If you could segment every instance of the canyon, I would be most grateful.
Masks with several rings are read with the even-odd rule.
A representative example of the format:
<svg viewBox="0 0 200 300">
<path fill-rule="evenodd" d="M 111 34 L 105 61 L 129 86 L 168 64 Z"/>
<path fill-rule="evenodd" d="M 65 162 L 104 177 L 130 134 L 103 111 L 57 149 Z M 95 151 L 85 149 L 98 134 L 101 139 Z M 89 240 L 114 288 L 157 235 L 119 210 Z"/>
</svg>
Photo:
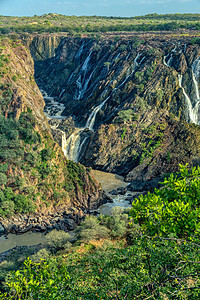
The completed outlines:
<svg viewBox="0 0 200 300">
<path fill-rule="evenodd" d="M 28 44 L 35 64 L 35 78 L 39 88 L 58 101 L 61 109 L 61 119 L 56 121 L 49 120 L 55 140 L 65 149 L 65 154 L 67 158 L 99 170 L 120 174 L 129 182 L 147 184 L 152 182 L 168 173 L 177 171 L 179 163 L 193 165 L 198 164 L 199 158 L 199 123 L 199 74 L 200 66 L 199 59 L 200 51 L 199 46 L 191 43 L 192 35 L 179 36 L 173 33 L 157 34 L 143 34 L 105 35 L 101 38 L 79 38 L 63 37 L 56 35 L 44 35 L 32 37 Z M 48 101 L 45 108 L 48 109 Z"/>
<path fill-rule="evenodd" d="M 171 172 L 177 172 L 179 164 L 187 164 L 191 167 L 199 164 L 200 160 L 199 99 L 200 53 L 199 45 L 190 42 L 196 33 L 181 34 L 175 32 L 161 33 L 104 34 L 100 38 L 83 36 L 78 38 L 60 34 L 34 34 L 9 42 L 4 40 L 0 55 L 9 56 L 9 72 L 3 75 L 1 91 L 11 85 L 12 95 L 9 101 L 0 105 L 5 118 L 12 116 L 16 122 L 25 114 L 31 120 L 30 113 L 35 118 L 33 129 L 40 137 L 40 141 L 35 144 L 24 145 L 25 152 L 23 157 L 18 158 L 18 164 L 12 160 L 6 172 L 8 180 L 7 185 L 16 195 L 21 194 L 32 199 L 36 207 L 34 214 L 29 217 L 29 213 L 19 213 L 10 218 L 0 217 L 2 232 L 23 232 L 36 229 L 41 230 L 56 228 L 68 230 L 81 221 L 85 214 L 109 200 L 92 174 L 90 168 L 122 175 L 129 184 L 129 190 L 133 192 L 150 191 L 159 186 L 159 181 Z M 23 185 L 15 184 L 23 177 Z M 7 164 L 2 155 L 1 160 L 2 165 Z"/>
</svg>

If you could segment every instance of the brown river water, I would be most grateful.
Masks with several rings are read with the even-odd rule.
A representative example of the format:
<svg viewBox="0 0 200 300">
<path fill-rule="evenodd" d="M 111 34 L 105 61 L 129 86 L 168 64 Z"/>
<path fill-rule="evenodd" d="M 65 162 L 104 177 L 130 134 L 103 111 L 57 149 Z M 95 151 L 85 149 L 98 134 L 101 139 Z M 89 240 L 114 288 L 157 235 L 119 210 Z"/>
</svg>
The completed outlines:
<svg viewBox="0 0 200 300">
<path fill-rule="evenodd" d="M 99 171 L 93 169 L 92 173 L 97 179 L 101 183 L 102 187 L 107 194 L 113 199 L 113 203 L 107 203 L 101 206 L 98 211 L 103 214 L 110 214 L 113 207 L 118 206 L 125 208 L 131 207 L 128 201 L 125 201 L 126 195 L 122 196 L 121 194 L 116 196 L 109 194 L 109 192 L 120 187 L 126 187 L 128 184 L 123 181 L 123 177 L 118 175 Z M 5 237 L 6 236 L 0 236 L 0 253 L 2 253 L 17 246 L 31 246 L 36 245 L 41 243 L 45 243 L 45 235 L 42 233 L 27 232 L 21 235 L 9 234 Z M 128 194 L 132 194 L 129 191 Z"/>
</svg>

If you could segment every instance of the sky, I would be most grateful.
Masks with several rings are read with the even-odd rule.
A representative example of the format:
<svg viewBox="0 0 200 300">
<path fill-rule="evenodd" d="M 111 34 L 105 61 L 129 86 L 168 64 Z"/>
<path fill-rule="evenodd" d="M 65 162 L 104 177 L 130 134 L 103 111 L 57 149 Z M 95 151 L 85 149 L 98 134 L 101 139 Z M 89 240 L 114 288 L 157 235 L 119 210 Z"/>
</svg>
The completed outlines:
<svg viewBox="0 0 200 300">
<path fill-rule="evenodd" d="M 13 16 L 29 16 L 46 14 L 51 13 L 57 13 L 67 15 L 75 15 L 79 16 L 81 15 L 114 16 L 129 17 L 134 16 L 143 15 L 151 13 L 157 13 L 161 14 L 172 13 L 200 13 L 200 0 L 0 0 L 0 15 Z"/>
</svg>

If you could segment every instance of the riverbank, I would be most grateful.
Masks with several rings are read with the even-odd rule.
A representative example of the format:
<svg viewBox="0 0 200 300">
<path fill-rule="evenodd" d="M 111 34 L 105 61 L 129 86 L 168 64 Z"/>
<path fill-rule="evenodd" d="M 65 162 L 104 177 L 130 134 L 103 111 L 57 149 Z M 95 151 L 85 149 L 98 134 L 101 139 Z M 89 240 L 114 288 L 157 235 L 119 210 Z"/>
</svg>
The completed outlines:
<svg viewBox="0 0 200 300">
<path fill-rule="evenodd" d="M 46 214 L 42 213 L 33 215 L 21 215 L 15 216 L 9 219 L 0 219 L 0 224 L 2 224 L 2 229 L 1 234 L 8 234 L 6 239 L 2 237 L 0 241 L 0 253 L 10 249 L 16 246 L 30 246 L 41 243 L 41 236 L 45 236 L 41 232 L 46 232 L 54 229 L 68 231 L 72 231 L 90 212 L 83 209 L 73 207 L 69 208 L 61 207 L 56 211 Z M 101 184 L 104 191 L 104 200 L 99 207 L 97 207 L 92 211 L 104 214 L 110 214 L 114 206 L 119 206 L 125 208 L 131 207 L 130 200 L 134 194 L 126 190 L 128 183 L 123 181 L 123 177 L 118 175 L 94 170 L 92 170 L 92 174 Z M 10 248 L 5 245 L 12 244 Z M 28 237 L 27 243 L 26 241 L 26 237 Z M 38 241 L 36 240 L 38 235 Z"/>
</svg>

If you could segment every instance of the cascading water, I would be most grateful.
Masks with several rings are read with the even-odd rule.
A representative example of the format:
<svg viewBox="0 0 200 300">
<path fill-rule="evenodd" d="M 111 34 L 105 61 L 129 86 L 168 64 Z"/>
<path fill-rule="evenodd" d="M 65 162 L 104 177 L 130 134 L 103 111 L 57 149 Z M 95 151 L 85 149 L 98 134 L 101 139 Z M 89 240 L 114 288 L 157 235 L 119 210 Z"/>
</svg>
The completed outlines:
<svg viewBox="0 0 200 300">
<path fill-rule="evenodd" d="M 120 85 L 112 91 L 112 93 L 100 104 L 93 109 L 86 122 L 86 124 L 84 128 L 76 128 L 76 129 L 69 137 L 66 142 L 67 146 L 66 147 L 66 157 L 70 160 L 77 162 L 82 148 L 87 139 L 87 137 L 86 136 L 80 144 L 80 140 L 81 142 L 80 136 L 83 131 L 87 128 L 92 131 L 95 123 L 97 113 L 99 112 L 111 96 L 113 92 L 120 88 L 128 79 L 135 71 L 144 58 L 138 64 L 138 61 L 141 56 L 142 55 L 138 53 L 132 65 L 128 68 L 127 72 L 126 77 Z M 91 51 L 89 55 L 86 59 L 82 68 L 82 70 L 87 70 L 87 66 L 89 62 L 91 53 Z M 84 90 L 79 91 L 79 95 L 84 94 L 85 90 L 85 84 L 84 86 Z M 80 88 L 82 85 L 79 78 L 79 86 Z M 90 74 L 89 81 L 91 76 Z"/>
<path fill-rule="evenodd" d="M 47 118 L 52 119 L 61 119 L 65 118 L 65 117 L 61 115 L 63 113 L 64 109 L 65 108 L 63 103 L 58 102 L 54 100 L 54 97 L 49 97 L 47 93 L 43 90 L 41 90 L 41 92 L 45 101 L 46 105 L 44 109 L 44 112 Z M 67 147 L 66 140 L 66 133 L 58 128 L 58 124 L 50 127 L 53 128 L 51 129 L 61 132 L 62 137 L 61 140 L 61 147 L 64 154 L 66 157 L 66 145 Z"/>
<path fill-rule="evenodd" d="M 199 102 L 200 95 L 199 97 L 199 88 L 197 80 L 195 75 L 192 69 L 192 77 L 194 84 L 195 88 L 195 92 L 196 98 Z"/>
<path fill-rule="evenodd" d="M 47 118 L 63 119 L 63 118 L 62 114 L 65 108 L 63 103 L 61 103 L 57 101 L 55 101 L 54 97 L 49 97 L 45 91 L 43 90 L 41 90 L 41 92 L 45 101 L 46 105 L 45 104 L 44 112 Z"/>
<path fill-rule="evenodd" d="M 97 114 L 105 104 L 110 97 L 111 97 L 112 93 L 121 87 L 127 81 L 130 76 L 132 76 L 138 66 L 139 65 L 138 60 L 141 56 L 142 55 L 138 53 L 135 59 L 134 60 L 133 65 L 130 66 L 127 71 L 126 77 L 120 85 L 112 91 L 112 92 L 101 104 L 94 108 L 94 109 L 89 116 L 87 121 L 86 124 L 85 128 L 87 128 L 92 131 L 95 123 L 96 116 Z M 141 63 L 143 61 L 144 57 L 143 58 L 140 62 Z"/>
<path fill-rule="evenodd" d="M 197 117 L 196 105 L 193 109 L 192 104 L 190 98 L 187 94 L 183 86 L 182 85 L 182 75 L 178 75 L 179 85 L 182 90 L 185 97 L 188 110 L 189 120 L 189 122 L 197 124 L 198 116 Z"/>
<path fill-rule="evenodd" d="M 92 131 L 93 130 L 97 114 L 102 108 L 111 96 L 113 92 L 122 87 L 132 75 L 136 70 L 140 63 L 141 64 L 145 57 L 144 57 L 138 62 L 142 55 L 138 53 L 134 60 L 133 64 L 128 68 L 125 79 L 115 88 L 113 90 L 107 98 L 100 104 L 94 108 L 87 119 L 86 124 L 84 128 L 76 128 L 74 132 L 66 139 L 66 133 L 56 127 L 54 130 L 60 131 L 62 135 L 62 149 L 65 156 L 70 160 L 77 162 L 80 155 L 81 150 L 88 137 L 86 137 L 81 141 L 81 134 L 86 128 Z M 76 81 L 77 87 L 74 98 L 80 100 L 84 95 L 87 89 L 88 85 L 95 70 L 93 70 L 87 78 L 88 72 L 88 68 L 92 53 L 92 51 L 90 51 L 83 64 L 81 68 L 80 72 Z M 61 116 L 61 115 L 64 110 L 64 104 L 58 103 L 60 102 L 55 101 L 53 97 L 49 97 L 44 91 L 43 96 L 47 103 L 46 108 L 46 113 L 47 117 L 60 119 L 65 117 Z M 76 59 L 80 57 L 83 51 L 84 46 L 83 43 L 80 49 L 76 56 Z M 61 98 L 65 90 L 63 89 L 60 94 Z M 73 73 L 70 77 L 73 77 Z"/>
<path fill-rule="evenodd" d="M 84 50 L 85 43 L 82 43 L 81 47 L 80 47 L 78 52 L 77 53 L 75 57 L 76 59 L 80 58 L 80 57 L 83 52 L 83 48 Z"/>
<path fill-rule="evenodd" d="M 66 140 L 66 133 L 64 131 L 60 131 L 62 132 L 62 141 L 61 142 L 62 150 L 65 156 L 66 156 L 67 141 Z"/>
<path fill-rule="evenodd" d="M 78 78 L 76 82 L 77 86 L 77 89 L 75 94 L 74 99 L 78 100 L 82 99 L 84 95 L 90 81 L 94 71 L 92 72 L 91 72 L 90 76 L 86 79 L 87 76 L 86 75 L 88 70 L 88 66 L 90 61 L 91 56 L 93 51 L 90 51 L 88 56 L 86 58 L 83 64 Z"/>
<path fill-rule="evenodd" d="M 199 98 L 197 98 L 198 94 L 199 96 L 199 90 L 197 93 L 197 88 L 195 88 L 196 93 L 196 102 L 193 108 L 191 100 L 190 98 L 186 92 L 183 86 L 182 85 L 182 75 L 178 75 L 179 80 L 179 84 L 180 88 L 182 88 L 184 96 L 185 96 L 187 106 L 188 110 L 189 122 L 192 123 L 200 125 L 199 117 L 199 113 L 200 103 Z M 194 76 L 195 75 L 191 76 L 194 77 Z"/>
<path fill-rule="evenodd" d="M 88 128 L 89 130 L 93 130 L 93 127 L 95 122 L 96 116 L 97 114 L 107 101 L 110 97 L 110 96 L 106 98 L 101 104 L 94 108 L 94 109 L 90 115 L 89 116 L 88 120 L 87 120 L 85 128 Z"/>
<path fill-rule="evenodd" d="M 75 162 L 78 162 L 79 149 L 80 143 L 80 133 L 86 128 L 76 128 L 76 130 L 70 135 L 66 141 L 66 155 L 67 159 L 71 160 Z"/>
<path fill-rule="evenodd" d="M 200 57 L 199 57 L 193 62 L 192 66 L 192 70 L 193 80 L 195 86 L 195 90 L 197 99 L 199 99 L 200 98 L 199 93 L 199 86 L 198 81 L 200 77 Z"/>
<path fill-rule="evenodd" d="M 170 53 L 165 56 L 164 57 L 163 62 L 165 66 L 170 67 L 173 60 L 173 55 L 175 52 L 177 48 L 176 44 L 174 48 L 174 49 L 171 50 L 171 53 Z"/>
<path fill-rule="evenodd" d="M 193 63 L 191 68 L 193 87 L 194 85 L 194 92 L 192 95 L 192 99 L 191 97 L 186 91 L 182 84 L 183 79 L 183 75 L 178 74 L 178 79 L 179 85 L 182 90 L 185 97 L 187 109 L 186 113 L 188 118 L 188 122 L 193 123 L 200 125 L 199 110 L 200 112 L 200 101 L 199 86 L 198 82 L 200 75 L 200 57 L 198 57 Z M 176 45 L 175 48 L 168 55 L 164 56 L 163 62 L 167 67 L 171 67 L 172 65 L 173 59 L 173 55 L 176 51 L 177 47 Z M 184 53 L 186 50 L 186 48 L 184 44 Z M 182 50 L 178 52 L 179 54 L 183 52 Z"/>
</svg>

